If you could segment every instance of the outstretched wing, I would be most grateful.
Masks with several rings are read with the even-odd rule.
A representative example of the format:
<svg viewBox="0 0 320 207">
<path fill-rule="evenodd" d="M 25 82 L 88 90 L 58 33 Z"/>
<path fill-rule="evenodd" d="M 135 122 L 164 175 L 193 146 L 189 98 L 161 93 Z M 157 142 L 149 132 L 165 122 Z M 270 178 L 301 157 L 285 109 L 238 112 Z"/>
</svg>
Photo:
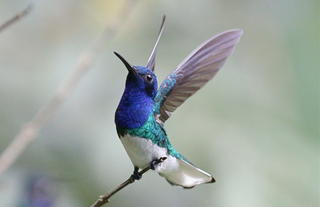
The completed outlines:
<svg viewBox="0 0 320 207">
<path fill-rule="evenodd" d="M 157 46 L 160 39 L 162 35 L 164 29 L 164 25 L 166 17 L 164 14 L 162 17 L 162 20 L 160 28 L 156 42 L 150 55 L 148 59 L 148 61 L 146 67 L 152 70 L 153 72 L 155 68 L 155 61 Z"/>
<path fill-rule="evenodd" d="M 163 123 L 168 119 L 173 111 L 183 103 L 192 95 L 214 77 L 214 76 L 223 65 L 228 56 L 230 56 L 244 31 L 236 29 L 237 30 L 230 30 L 217 35 L 211 38 L 202 44 L 196 49 L 186 58 L 182 62 L 173 73 L 168 76 L 162 83 L 160 86 L 155 99 L 156 103 L 156 108 L 155 112 L 157 119 Z"/>
</svg>

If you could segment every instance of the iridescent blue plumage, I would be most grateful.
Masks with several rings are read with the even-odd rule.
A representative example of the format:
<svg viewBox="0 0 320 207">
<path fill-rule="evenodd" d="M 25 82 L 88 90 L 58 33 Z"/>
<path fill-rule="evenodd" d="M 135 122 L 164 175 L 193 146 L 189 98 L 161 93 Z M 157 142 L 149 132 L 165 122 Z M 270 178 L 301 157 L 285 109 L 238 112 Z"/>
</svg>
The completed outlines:
<svg viewBox="0 0 320 207">
<path fill-rule="evenodd" d="M 126 83 L 125 90 L 122 97 L 118 107 L 116 111 L 115 121 L 117 128 L 122 129 L 130 129 L 137 128 L 143 125 L 147 120 L 149 116 L 152 112 L 154 107 L 154 98 L 156 94 L 157 90 L 157 80 L 155 75 L 152 71 L 145 67 L 139 66 L 133 66 L 135 72 L 129 72 L 127 78 Z M 151 76 L 153 80 L 152 83 L 148 83 L 142 78 L 147 76 L 147 74 Z"/>
<path fill-rule="evenodd" d="M 196 167 L 189 162 L 178 152 L 172 146 L 164 129 L 164 123 L 179 106 L 214 77 L 214 76 L 223 65 L 227 57 L 232 53 L 242 34 L 242 30 L 231 30 L 220 34 L 211 38 L 202 44 L 187 57 L 162 83 L 158 89 L 157 78 L 154 73 L 156 48 L 163 30 L 164 18 L 163 19 L 158 38 L 147 63 L 147 67 L 130 65 L 121 55 L 115 53 L 128 69 L 128 73 L 124 92 L 115 114 L 115 121 L 119 137 L 125 148 L 134 166 L 134 176 L 139 168 L 142 169 L 162 157 L 166 157 L 166 160 L 154 167 L 157 172 L 162 176 L 166 178 L 169 183 L 187 188 L 190 188 L 203 183 L 210 183 L 215 181 L 211 175 Z"/>
</svg>

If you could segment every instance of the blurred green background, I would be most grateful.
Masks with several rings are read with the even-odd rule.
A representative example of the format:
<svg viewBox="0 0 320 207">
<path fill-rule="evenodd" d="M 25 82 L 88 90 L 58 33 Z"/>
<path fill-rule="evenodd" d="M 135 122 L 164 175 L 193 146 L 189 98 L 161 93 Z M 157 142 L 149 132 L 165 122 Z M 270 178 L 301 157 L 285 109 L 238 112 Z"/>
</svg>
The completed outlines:
<svg viewBox="0 0 320 207">
<path fill-rule="evenodd" d="M 39 137 L 7 172 L 0 177 L 0 207 L 28 206 L 27 202 L 32 183 L 40 182 L 46 196 L 53 201 L 55 207 L 88 206 L 101 194 L 109 191 L 129 176 L 132 170 L 132 165 L 116 133 L 114 122 L 114 113 L 124 88 L 126 70 L 112 52 L 116 50 L 125 56 L 132 64 L 145 65 L 155 40 L 162 14 L 167 14 L 166 30 L 159 44 L 156 70 L 160 81 L 175 68 L 185 56 L 202 42 L 215 34 L 231 28 L 243 28 L 245 33 L 239 45 L 224 67 L 214 79 L 176 111 L 166 126 L 169 137 L 178 150 L 199 167 L 213 174 L 218 182 L 208 185 L 202 185 L 190 190 L 172 187 L 162 178 L 153 172 L 146 173 L 142 180 L 126 188 L 111 199 L 109 206 L 156 206 L 275 207 L 319 207 L 320 146 L 319 139 L 319 92 L 320 6 L 318 0 L 272 0 L 268 1 L 258 0 L 230 1 L 226 0 L 176 1 L 169 0 L 157 1 L 142 0 L 137 2 L 128 20 L 119 31 L 115 39 L 105 42 L 104 49 L 92 69 L 83 79 L 73 94 L 40 133 Z M 35 6 L 30 15 L 0 34 L 0 153 L 4 150 L 23 125 L 31 118 L 42 105 L 46 104 L 59 84 L 67 78 L 81 53 L 86 50 L 126 2 L 113 0 L 43 0 L 34 2 Z M 4 21 L 26 6 L 29 1 L 21 0 L 0 0 L 0 21 Z"/>
</svg>

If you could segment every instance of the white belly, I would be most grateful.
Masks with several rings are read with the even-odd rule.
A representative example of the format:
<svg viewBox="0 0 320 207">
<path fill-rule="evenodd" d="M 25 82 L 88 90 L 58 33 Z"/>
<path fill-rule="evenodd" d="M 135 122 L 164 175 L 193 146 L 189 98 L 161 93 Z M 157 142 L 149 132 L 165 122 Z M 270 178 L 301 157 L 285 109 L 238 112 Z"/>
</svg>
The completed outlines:
<svg viewBox="0 0 320 207">
<path fill-rule="evenodd" d="M 126 136 L 120 138 L 124 146 L 126 151 L 130 158 L 134 166 L 138 167 L 142 169 L 148 166 L 152 161 L 161 157 L 167 157 L 167 150 L 158 146 L 155 144 L 153 144 L 151 140 L 143 138 L 137 137 L 131 137 L 130 135 L 126 135 Z"/>
<path fill-rule="evenodd" d="M 172 167 L 176 166 L 176 158 L 170 155 L 169 156 L 166 148 L 159 147 L 158 145 L 152 143 L 152 141 L 148 139 L 126 135 L 126 136 L 120 138 L 124 146 L 126 151 L 130 158 L 134 166 L 138 167 L 141 169 L 143 169 L 149 165 L 153 160 L 158 159 L 161 157 L 167 157 L 167 160 L 166 160 L 158 166 L 156 166 L 156 170 L 157 172 L 161 171 L 160 169 L 165 167 L 165 168 L 169 167 L 168 164 L 174 166 L 169 166 Z"/>
</svg>

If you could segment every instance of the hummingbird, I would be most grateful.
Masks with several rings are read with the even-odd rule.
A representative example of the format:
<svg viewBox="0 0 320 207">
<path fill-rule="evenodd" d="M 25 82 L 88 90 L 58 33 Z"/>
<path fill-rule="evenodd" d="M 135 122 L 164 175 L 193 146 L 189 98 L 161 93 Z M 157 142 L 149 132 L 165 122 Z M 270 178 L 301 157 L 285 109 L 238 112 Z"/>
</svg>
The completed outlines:
<svg viewBox="0 0 320 207">
<path fill-rule="evenodd" d="M 169 119 L 171 115 L 177 108 L 215 76 L 215 75 L 224 64 L 228 56 L 230 56 L 243 33 L 242 29 L 237 29 L 229 30 L 214 36 L 203 43 L 181 62 L 172 73 L 168 75 L 158 88 L 157 77 L 154 72 L 155 68 L 155 61 L 157 46 L 164 30 L 165 16 L 163 16 L 159 32 L 155 44 L 149 57 L 146 66 L 136 66 L 131 64 L 117 52 L 113 52 L 122 62 L 128 71 L 125 84 L 125 88 L 119 104 L 115 113 L 115 122 L 118 135 L 134 167 L 132 177 L 137 180 L 141 178 L 138 170 L 148 167 L 154 170 L 161 176 L 165 178 L 170 184 L 180 186 L 184 188 L 191 188 L 199 184 L 216 182 L 214 177 L 210 174 L 192 164 L 188 159 L 176 150 L 170 142 L 164 127 L 165 122 Z"/>
</svg>

